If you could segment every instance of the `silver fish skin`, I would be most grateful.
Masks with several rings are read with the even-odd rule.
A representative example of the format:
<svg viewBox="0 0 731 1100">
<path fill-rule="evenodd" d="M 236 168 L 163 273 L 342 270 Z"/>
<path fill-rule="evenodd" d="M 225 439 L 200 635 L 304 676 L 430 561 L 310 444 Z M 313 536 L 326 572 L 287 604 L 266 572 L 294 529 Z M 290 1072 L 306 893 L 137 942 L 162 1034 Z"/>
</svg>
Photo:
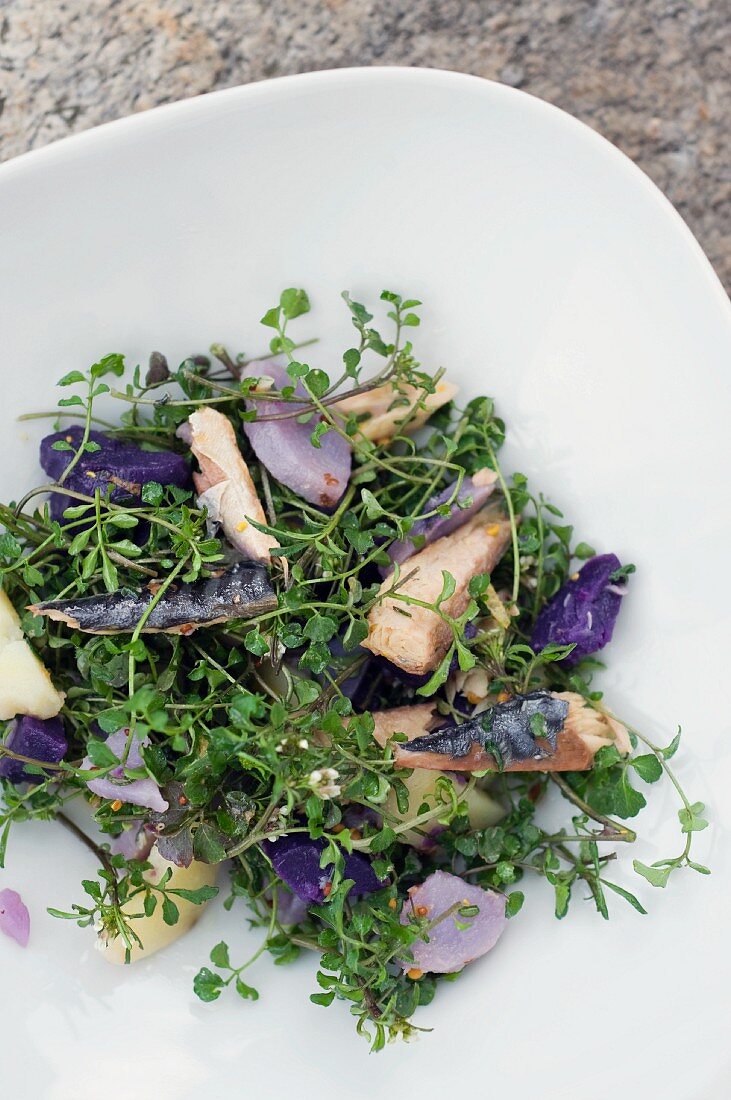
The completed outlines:
<svg viewBox="0 0 731 1100">
<path fill-rule="evenodd" d="M 542 720 L 542 732 L 538 735 L 547 741 L 553 752 L 556 748 L 558 734 L 563 728 L 570 707 L 566 701 L 544 691 L 534 691 L 497 704 L 487 711 L 462 724 L 435 730 L 400 746 L 404 753 L 432 752 L 458 758 L 468 756 L 474 744 L 492 750 L 503 767 L 530 759 L 544 757 L 546 753 L 537 742 L 531 721 L 538 714 Z"/>
<path fill-rule="evenodd" d="M 277 607 L 277 598 L 265 567 L 257 563 L 247 561 L 236 564 L 219 575 L 189 583 L 170 586 L 150 612 L 142 628 L 143 633 L 162 632 L 187 634 L 199 627 L 232 620 L 250 618 Z M 110 634 L 134 632 L 155 593 L 146 588 L 137 593 L 111 593 L 74 600 L 48 601 L 28 607 L 36 615 L 46 616 L 87 633 Z"/>
</svg>

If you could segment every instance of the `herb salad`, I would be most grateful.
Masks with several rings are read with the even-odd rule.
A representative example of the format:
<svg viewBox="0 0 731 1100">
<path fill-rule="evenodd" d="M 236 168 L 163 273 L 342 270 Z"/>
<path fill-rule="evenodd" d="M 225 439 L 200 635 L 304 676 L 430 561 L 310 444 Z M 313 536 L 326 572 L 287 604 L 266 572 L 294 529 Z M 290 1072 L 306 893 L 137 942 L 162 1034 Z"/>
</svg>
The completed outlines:
<svg viewBox="0 0 731 1100">
<path fill-rule="evenodd" d="M 252 361 L 216 345 L 172 370 L 159 352 L 126 380 L 124 359 L 115 353 L 60 380 L 58 418 L 39 455 L 47 478 L 16 503 L 0 506 L 0 693 L 1 861 L 14 822 L 55 817 L 93 851 L 99 867 L 69 911 L 49 910 L 90 930 L 108 960 L 126 963 L 164 946 L 193 923 L 207 901 L 223 890 L 230 918 L 261 925 L 261 947 L 250 960 L 231 960 L 226 942 L 217 943 L 193 984 L 200 999 L 213 1002 L 229 985 L 245 1000 L 259 997 L 246 980 L 247 966 L 266 951 L 280 964 L 312 951 L 318 962 L 314 1003 L 345 1001 L 374 1048 L 419 1029 L 411 1016 L 434 997 L 437 984 L 493 948 L 523 904 L 520 879 L 539 876 L 554 891 L 557 918 L 583 893 L 605 919 L 611 894 L 645 914 L 639 899 L 611 879 L 611 862 L 637 835 L 628 824 L 646 804 L 647 787 L 666 776 L 678 793 L 679 852 L 635 872 L 659 888 L 681 867 L 709 873 L 690 857 L 693 834 L 706 827 L 702 803 L 690 803 L 669 764 L 680 740 L 658 747 L 613 714 L 592 681 L 632 581 L 633 567 L 578 541 L 556 507 L 498 461 L 506 429 L 488 396 L 465 402 L 441 369 L 432 374 L 418 363 L 411 340 L 421 302 L 382 292 L 391 331 L 382 336 L 366 307 L 344 294 L 356 337 L 331 373 L 303 362 L 309 342 L 296 343 L 290 324 L 310 309 L 306 292 L 288 288 L 262 319 L 271 336 L 268 354 Z M 0 891 L 0 930 L 27 944 L 29 916 L 15 890 Z M 541 826 L 542 804 L 554 786 L 566 802 L 566 825 L 557 833 Z M 89 802 L 98 829 L 82 830 L 65 812 L 75 799 Z M 107 420 L 98 413 L 101 396 L 118 401 L 120 415 Z"/>
</svg>

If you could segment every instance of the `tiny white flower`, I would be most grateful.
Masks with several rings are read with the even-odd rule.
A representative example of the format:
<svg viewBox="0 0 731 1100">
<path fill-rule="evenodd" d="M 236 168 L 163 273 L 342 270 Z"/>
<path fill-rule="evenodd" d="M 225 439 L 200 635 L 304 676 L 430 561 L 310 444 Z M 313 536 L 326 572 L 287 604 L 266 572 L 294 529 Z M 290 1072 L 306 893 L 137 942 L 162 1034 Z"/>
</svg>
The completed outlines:
<svg viewBox="0 0 731 1100">
<path fill-rule="evenodd" d="M 342 792 L 340 786 L 334 783 L 329 783 L 331 784 L 322 785 L 318 788 L 317 792 L 320 797 L 324 799 L 333 799 L 339 797 Z"/>
<path fill-rule="evenodd" d="M 309 741 L 305 738 L 301 738 L 298 742 L 298 746 L 300 749 L 307 750 L 309 747 Z"/>
</svg>

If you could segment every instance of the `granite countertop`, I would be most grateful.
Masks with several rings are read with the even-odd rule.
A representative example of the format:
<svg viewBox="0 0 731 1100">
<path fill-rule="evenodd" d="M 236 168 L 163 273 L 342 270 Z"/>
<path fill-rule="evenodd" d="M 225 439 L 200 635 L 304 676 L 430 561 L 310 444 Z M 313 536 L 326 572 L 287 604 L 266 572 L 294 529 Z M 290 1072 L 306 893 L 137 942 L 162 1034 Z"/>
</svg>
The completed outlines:
<svg viewBox="0 0 731 1100">
<path fill-rule="evenodd" d="M 731 40 L 727 5 L 711 0 L 204 0 L 1 0 L 0 17 L 0 159 L 5 159 L 90 126 L 195 94 L 283 74 L 350 65 L 408 64 L 455 69 L 502 81 L 553 102 L 599 130 L 638 163 L 671 199 L 693 230 L 727 287 L 731 289 Z"/>
</svg>

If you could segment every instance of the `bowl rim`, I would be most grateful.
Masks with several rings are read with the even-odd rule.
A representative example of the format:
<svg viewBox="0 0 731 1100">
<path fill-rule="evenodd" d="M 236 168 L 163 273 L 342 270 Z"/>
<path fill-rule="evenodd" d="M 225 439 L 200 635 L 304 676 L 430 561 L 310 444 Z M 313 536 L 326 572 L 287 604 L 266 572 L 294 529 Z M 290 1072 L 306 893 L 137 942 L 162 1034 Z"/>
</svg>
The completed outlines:
<svg viewBox="0 0 731 1100">
<path fill-rule="evenodd" d="M 654 201 L 674 232 L 679 233 L 688 249 L 688 259 L 693 261 L 731 329 L 731 301 L 718 275 L 699 242 L 676 208 L 660 188 L 632 159 L 601 133 L 561 108 L 527 91 L 469 73 L 430 67 L 386 65 L 331 68 L 264 79 L 189 97 L 100 124 L 78 133 L 57 139 L 40 148 L 27 151 L 0 164 L 0 187 L 29 172 L 52 170 L 55 164 L 73 159 L 76 153 L 86 153 L 96 146 L 101 149 L 130 135 L 153 133 L 181 120 L 201 118 L 237 102 L 254 103 L 295 94 L 297 86 L 355 86 L 359 83 L 421 84 L 456 91 L 460 90 L 495 99 L 520 100 L 525 108 L 546 119 L 553 125 L 578 135 L 611 163 L 614 170 L 622 173 L 629 184 L 640 188 Z"/>
</svg>

